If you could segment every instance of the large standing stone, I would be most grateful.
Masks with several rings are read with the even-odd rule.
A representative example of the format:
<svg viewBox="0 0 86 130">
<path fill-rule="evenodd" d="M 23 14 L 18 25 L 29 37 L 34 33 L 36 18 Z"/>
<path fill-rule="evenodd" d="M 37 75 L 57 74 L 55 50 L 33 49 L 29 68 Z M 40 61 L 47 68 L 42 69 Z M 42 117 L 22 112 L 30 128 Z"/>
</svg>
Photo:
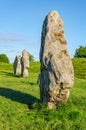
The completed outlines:
<svg viewBox="0 0 86 130">
<path fill-rule="evenodd" d="M 28 73 L 29 63 L 29 53 L 25 50 L 23 50 L 22 53 L 22 61 L 21 59 L 22 67 L 22 76 L 24 77 L 28 77 Z"/>
<path fill-rule="evenodd" d="M 14 74 L 21 74 L 21 56 L 16 56 L 14 62 Z"/>
<path fill-rule="evenodd" d="M 58 13 L 56 12 L 58 11 L 53 11 L 48 14 L 50 15 L 47 15 L 44 21 L 43 26 L 41 40 L 40 56 L 40 60 L 41 66 L 40 68 L 41 70 L 39 78 L 40 90 L 40 95 L 41 101 L 48 105 L 49 109 L 53 109 L 56 105 L 59 102 L 66 103 L 68 99 L 70 92 L 70 90 L 74 83 L 74 72 L 72 62 L 67 49 L 67 46 L 64 34 L 64 27 L 63 22 Z"/>
</svg>

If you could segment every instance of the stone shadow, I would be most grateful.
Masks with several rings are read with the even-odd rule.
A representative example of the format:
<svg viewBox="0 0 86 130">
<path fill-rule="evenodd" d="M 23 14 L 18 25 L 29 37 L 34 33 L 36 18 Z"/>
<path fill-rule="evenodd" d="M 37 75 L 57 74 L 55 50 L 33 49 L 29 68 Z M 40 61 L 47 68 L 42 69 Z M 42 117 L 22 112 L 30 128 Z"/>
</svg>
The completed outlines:
<svg viewBox="0 0 86 130">
<path fill-rule="evenodd" d="M 21 75 L 13 75 L 15 74 L 11 72 L 1 71 L 0 70 L 1 73 L 7 76 L 14 77 L 21 77 Z"/>
<path fill-rule="evenodd" d="M 37 83 L 33 82 L 27 82 L 21 81 L 21 83 L 26 84 L 30 85 L 29 84 L 32 86 L 37 85 Z"/>
<path fill-rule="evenodd" d="M 29 108 L 31 108 L 31 107 L 34 103 L 38 103 L 39 101 L 39 99 L 29 94 L 23 93 L 22 92 L 11 89 L 7 88 L 0 87 L 0 96 L 4 96 L 5 98 L 10 99 L 14 101 L 28 105 Z"/>
</svg>

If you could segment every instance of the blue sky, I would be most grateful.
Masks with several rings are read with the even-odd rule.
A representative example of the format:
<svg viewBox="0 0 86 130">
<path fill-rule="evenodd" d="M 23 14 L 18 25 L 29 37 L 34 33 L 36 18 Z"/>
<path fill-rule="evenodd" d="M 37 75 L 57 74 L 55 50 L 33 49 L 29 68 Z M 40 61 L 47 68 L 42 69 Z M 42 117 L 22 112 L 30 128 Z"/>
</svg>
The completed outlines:
<svg viewBox="0 0 86 130">
<path fill-rule="evenodd" d="M 26 49 L 27 50 L 34 56 L 35 60 L 39 60 L 39 52 L 40 48 L 41 38 L 42 25 L 45 17 L 49 12 L 53 10 L 57 10 L 63 20 L 64 24 L 64 29 L 65 35 L 67 42 L 68 49 L 71 57 L 73 57 L 75 52 L 75 49 L 79 47 L 80 45 L 85 46 L 86 46 L 86 0 L 41 0 L 0 0 L 0 53 L 5 53 L 9 58 L 11 62 L 13 62 L 16 55 L 21 55 L 22 50 Z"/>
</svg>

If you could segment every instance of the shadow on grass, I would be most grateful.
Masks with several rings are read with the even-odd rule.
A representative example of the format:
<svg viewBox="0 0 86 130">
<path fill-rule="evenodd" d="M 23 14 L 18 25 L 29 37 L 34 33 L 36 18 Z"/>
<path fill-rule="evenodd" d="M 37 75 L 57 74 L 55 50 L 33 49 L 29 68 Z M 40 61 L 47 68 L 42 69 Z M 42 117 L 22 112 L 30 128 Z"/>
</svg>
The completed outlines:
<svg viewBox="0 0 86 130">
<path fill-rule="evenodd" d="M 31 106 L 35 103 L 40 102 L 38 101 L 40 100 L 35 97 L 29 94 L 23 93 L 19 91 L 14 90 L 7 88 L 5 88 L 1 87 L 0 90 L 0 95 L 5 97 L 14 101 L 28 105 L 29 108 L 31 108 Z"/>
<path fill-rule="evenodd" d="M 15 77 L 21 77 L 21 75 L 15 75 L 11 72 L 1 71 L 0 72 L 6 76 Z"/>
<path fill-rule="evenodd" d="M 29 84 L 32 86 L 37 85 L 37 83 L 31 82 L 20 81 L 22 82 L 21 83 L 30 85 Z"/>
</svg>

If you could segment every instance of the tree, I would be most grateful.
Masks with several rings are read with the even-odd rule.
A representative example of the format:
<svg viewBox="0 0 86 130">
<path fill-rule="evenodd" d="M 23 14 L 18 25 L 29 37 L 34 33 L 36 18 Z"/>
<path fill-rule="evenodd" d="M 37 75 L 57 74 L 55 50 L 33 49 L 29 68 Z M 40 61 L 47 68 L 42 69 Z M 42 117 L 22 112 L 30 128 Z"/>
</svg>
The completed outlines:
<svg viewBox="0 0 86 130">
<path fill-rule="evenodd" d="M 9 60 L 7 56 L 5 55 L 7 54 L 0 54 L 0 62 L 9 63 Z"/>
<path fill-rule="evenodd" d="M 85 47 L 81 46 L 77 49 L 76 49 L 74 57 L 81 58 L 86 58 L 86 45 Z"/>
<path fill-rule="evenodd" d="M 35 61 L 33 55 L 30 54 L 30 62 L 31 62 Z"/>
</svg>

